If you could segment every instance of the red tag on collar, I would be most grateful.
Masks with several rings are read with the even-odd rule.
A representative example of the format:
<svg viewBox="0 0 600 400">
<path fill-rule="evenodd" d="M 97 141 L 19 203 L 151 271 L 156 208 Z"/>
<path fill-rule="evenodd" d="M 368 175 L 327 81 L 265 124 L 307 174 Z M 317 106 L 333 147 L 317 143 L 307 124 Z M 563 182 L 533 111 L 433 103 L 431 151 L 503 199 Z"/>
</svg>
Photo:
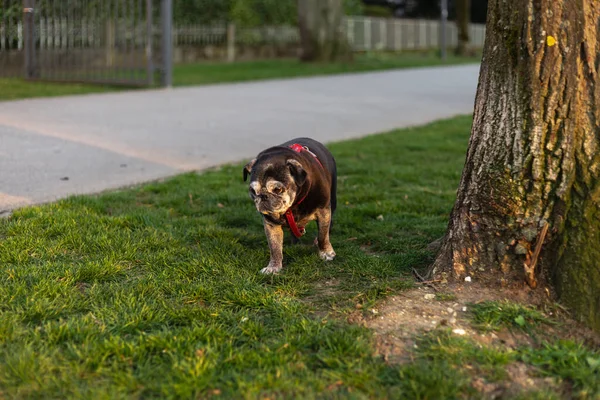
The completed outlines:
<svg viewBox="0 0 600 400">
<path fill-rule="evenodd" d="M 290 148 L 296 152 L 299 153 L 303 151 L 304 149 L 305 148 L 301 145 L 296 143 L 289 146 L 289 148 Z"/>
<path fill-rule="evenodd" d="M 312 155 L 322 168 L 324 169 L 324 168 L 322 164 L 318 158 L 317 155 L 310 151 L 308 147 L 300 145 L 301 144 L 295 143 L 291 145 L 290 144 L 289 148 L 298 153 L 305 151 Z"/>
</svg>

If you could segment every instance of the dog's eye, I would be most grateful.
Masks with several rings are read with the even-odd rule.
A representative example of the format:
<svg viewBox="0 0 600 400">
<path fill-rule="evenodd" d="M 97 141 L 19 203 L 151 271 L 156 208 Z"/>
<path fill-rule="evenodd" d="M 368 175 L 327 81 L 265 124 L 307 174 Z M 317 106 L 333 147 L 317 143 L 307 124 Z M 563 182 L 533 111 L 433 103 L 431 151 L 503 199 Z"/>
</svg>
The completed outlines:
<svg viewBox="0 0 600 400">
<path fill-rule="evenodd" d="M 283 188 L 279 187 L 274 187 L 272 191 L 273 193 L 278 195 L 282 193 L 283 192 Z"/>
</svg>

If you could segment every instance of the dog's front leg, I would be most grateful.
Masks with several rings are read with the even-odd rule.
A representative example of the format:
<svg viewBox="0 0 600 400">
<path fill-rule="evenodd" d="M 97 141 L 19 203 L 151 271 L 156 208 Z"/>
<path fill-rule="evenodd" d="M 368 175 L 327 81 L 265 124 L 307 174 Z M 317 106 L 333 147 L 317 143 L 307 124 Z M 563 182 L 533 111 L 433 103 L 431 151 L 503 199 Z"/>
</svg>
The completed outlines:
<svg viewBox="0 0 600 400">
<path fill-rule="evenodd" d="M 331 211 L 330 207 L 326 207 L 318 210 L 316 216 L 317 216 L 318 232 L 317 244 L 319 249 L 319 255 L 323 260 L 330 261 L 335 258 L 336 254 L 330 242 L 329 236 L 331 219 Z"/>
<path fill-rule="evenodd" d="M 262 269 L 260 273 L 267 274 L 273 274 L 277 273 L 282 269 L 283 251 L 283 241 L 284 235 L 282 226 L 273 224 L 265 220 L 264 221 L 264 227 L 270 250 L 270 260 L 268 266 Z"/>
</svg>

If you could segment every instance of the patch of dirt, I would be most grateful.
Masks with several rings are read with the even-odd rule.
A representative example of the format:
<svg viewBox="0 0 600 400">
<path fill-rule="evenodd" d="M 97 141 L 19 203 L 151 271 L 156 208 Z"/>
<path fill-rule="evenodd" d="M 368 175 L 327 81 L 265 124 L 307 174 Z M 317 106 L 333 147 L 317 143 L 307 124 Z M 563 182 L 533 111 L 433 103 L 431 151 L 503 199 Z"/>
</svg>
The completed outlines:
<svg viewBox="0 0 600 400">
<path fill-rule="evenodd" d="M 498 335 L 493 333 L 487 334 L 479 332 L 471 327 L 468 303 L 475 303 L 488 300 L 502 300 L 502 297 L 485 290 L 444 292 L 450 299 L 446 301 L 436 300 L 436 293 L 433 289 L 423 286 L 388 298 L 376 308 L 368 311 L 366 316 L 358 311 L 351 316 L 351 321 L 365 326 L 374 330 L 380 354 L 387 360 L 391 362 L 400 361 L 407 357 L 414 344 L 411 340 L 415 335 L 442 327 L 449 327 L 458 335 L 467 335 L 485 344 L 489 344 L 499 339 Z"/>
<path fill-rule="evenodd" d="M 469 316 L 469 307 L 466 303 L 489 300 L 501 300 L 495 296 L 488 296 L 484 299 L 474 299 L 472 295 L 458 292 L 454 293 L 455 298 L 448 301 L 440 301 L 436 299 L 436 292 L 428 287 L 421 287 L 390 297 L 377 308 L 369 311 L 370 315 L 360 321 L 365 326 L 373 330 L 375 334 L 378 353 L 387 361 L 392 363 L 409 361 L 415 344 L 413 338 L 417 335 L 442 327 L 449 327 L 458 335 L 466 335 L 488 345 L 498 338 L 496 334 L 490 334 L 480 333 L 471 327 Z M 358 314 L 353 316 L 354 322 L 359 322 Z"/>
<path fill-rule="evenodd" d="M 512 388 L 517 388 L 523 391 L 531 391 L 542 388 L 548 389 L 552 389 L 555 393 L 559 391 L 559 384 L 553 377 L 546 377 L 546 378 L 531 376 L 531 367 L 521 362 L 515 362 L 506 366 L 506 371 L 508 375 L 508 381 L 512 383 Z M 518 392 L 511 391 L 509 387 L 509 393 L 516 395 Z"/>
<path fill-rule="evenodd" d="M 569 319 L 565 311 L 555 306 L 549 298 L 545 298 L 537 292 L 524 290 L 500 288 L 494 289 L 474 284 L 467 286 L 447 287 L 443 293 L 424 286 L 389 297 L 376 308 L 365 313 L 358 311 L 350 316 L 351 322 L 361 324 L 373 330 L 382 347 L 389 350 L 381 352 L 386 358 L 403 352 L 397 349 L 407 348 L 405 340 L 418 334 L 442 327 L 449 327 L 458 335 L 465 335 L 485 345 L 502 345 L 509 348 L 532 344 L 531 339 L 528 335 L 517 331 L 481 332 L 471 326 L 469 304 L 490 301 L 501 301 L 505 300 L 526 305 L 534 305 L 544 310 L 547 315 L 564 323 L 557 327 L 545 327 L 546 334 L 555 337 L 576 338 L 593 347 L 600 347 L 600 340 L 594 332 Z M 442 302 L 436 298 L 449 299 Z"/>
<path fill-rule="evenodd" d="M 507 399 L 514 398 L 524 393 L 537 391 L 541 389 L 549 390 L 555 393 L 561 392 L 560 385 L 554 378 L 548 377 L 544 378 L 533 376 L 531 367 L 523 363 L 515 362 L 504 367 L 508 375 L 506 380 L 502 382 L 489 382 L 481 377 L 475 377 L 471 383 L 472 387 L 482 394 L 485 399 Z"/>
<path fill-rule="evenodd" d="M 475 283 L 465 286 L 447 287 L 443 293 L 437 292 L 425 285 L 388 298 L 372 310 L 358 310 L 349 316 L 349 321 L 365 326 L 374 331 L 376 346 L 376 353 L 390 364 L 411 362 L 414 357 L 415 339 L 418 335 L 442 327 L 449 328 L 458 336 L 467 337 L 483 345 L 512 349 L 525 345 L 535 345 L 535 339 L 520 331 L 504 329 L 496 332 L 481 332 L 472 326 L 469 304 L 487 301 L 500 301 L 505 300 L 526 305 L 534 305 L 543 310 L 545 314 L 562 323 L 560 325 L 544 327 L 543 337 L 558 338 L 574 338 L 594 347 L 600 347 L 600 337 L 592 331 L 569 319 L 565 311 L 556 306 L 549 297 L 537 292 L 514 288 L 488 288 Z M 547 388 L 558 388 L 558 384 L 551 379 L 535 377 L 533 367 L 514 361 L 505 368 L 509 378 L 502 382 L 487 382 L 484 378 L 473 376 L 472 386 L 487 398 L 510 397 L 520 393 Z"/>
</svg>

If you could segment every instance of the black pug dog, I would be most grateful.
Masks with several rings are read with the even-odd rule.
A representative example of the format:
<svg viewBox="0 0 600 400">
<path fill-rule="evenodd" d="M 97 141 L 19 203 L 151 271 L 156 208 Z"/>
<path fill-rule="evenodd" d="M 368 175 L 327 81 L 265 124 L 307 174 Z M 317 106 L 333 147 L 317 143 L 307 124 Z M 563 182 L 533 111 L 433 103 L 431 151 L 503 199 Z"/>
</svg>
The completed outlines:
<svg viewBox="0 0 600 400">
<path fill-rule="evenodd" d="M 304 234 L 304 227 L 309 221 L 316 220 L 318 225 L 318 236 L 315 241 L 321 258 L 328 261 L 333 260 L 336 254 L 330 242 L 329 236 L 333 214 L 336 208 L 336 197 L 337 175 L 335 159 L 325 146 L 311 138 L 297 138 L 263 151 L 243 168 L 244 182 L 250 174 L 249 194 L 257 209 L 263 216 L 264 227 L 270 250 L 270 263 L 260 271 L 266 274 L 278 273 L 282 269 L 283 253 L 283 226 L 288 227 L 296 239 Z"/>
</svg>

